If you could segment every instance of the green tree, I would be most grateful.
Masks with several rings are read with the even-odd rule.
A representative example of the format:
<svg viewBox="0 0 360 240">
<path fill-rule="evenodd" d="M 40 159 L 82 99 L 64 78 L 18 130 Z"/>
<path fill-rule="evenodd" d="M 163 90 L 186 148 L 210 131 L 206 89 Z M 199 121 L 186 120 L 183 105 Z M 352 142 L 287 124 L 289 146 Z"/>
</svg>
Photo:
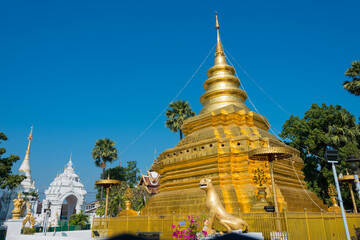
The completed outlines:
<svg viewBox="0 0 360 240">
<path fill-rule="evenodd" d="M 94 147 L 92 151 L 92 156 L 94 160 L 97 167 L 101 167 L 103 171 L 103 174 L 102 178 L 105 179 L 106 177 L 105 175 L 106 163 L 111 163 L 117 159 L 117 151 L 116 147 L 114 147 L 116 143 L 108 138 L 104 138 L 106 139 L 101 139 L 97 140 Z"/>
<path fill-rule="evenodd" d="M 331 166 L 323 157 L 326 149 L 329 146 L 338 149 L 340 154 L 339 163 L 337 166 L 338 173 L 346 174 L 346 169 L 349 165 L 344 161 L 352 154 L 359 156 L 360 152 L 357 139 L 359 139 L 360 134 L 359 125 L 356 124 L 355 117 L 345 109 L 337 105 L 336 106 L 323 104 L 320 106 L 316 104 L 312 104 L 311 108 L 307 111 L 302 119 L 297 116 L 292 116 L 284 123 L 280 137 L 284 138 L 290 146 L 298 149 L 304 162 L 303 170 L 308 188 L 314 192 L 329 205 L 330 201 L 328 191 L 329 184 L 334 182 Z M 352 208 L 351 200 L 349 194 L 349 190 L 345 183 L 342 188 L 342 192 L 344 199 L 345 206 Z"/>
<path fill-rule="evenodd" d="M 105 170 L 105 176 L 109 175 L 111 179 L 120 180 L 118 181 L 124 182 L 131 187 L 135 186 L 138 182 L 140 180 L 140 176 L 138 175 L 140 171 L 137 167 L 137 165 L 136 161 L 127 161 L 127 165 L 126 167 L 118 166 L 111 168 Z M 100 199 L 101 193 L 99 186 L 94 188 L 98 190 L 97 197 L 96 195 L 97 199 Z"/>
<path fill-rule="evenodd" d="M 132 187 L 137 184 L 140 179 L 140 176 L 138 175 L 140 172 L 138 168 L 137 167 L 137 162 L 135 161 L 129 161 L 127 162 L 127 166 L 125 169 L 125 176 L 126 182 L 130 185 L 128 186 Z"/>
<path fill-rule="evenodd" d="M 350 81 L 344 81 L 343 84 L 344 89 L 353 94 L 357 96 L 360 96 L 360 61 L 354 61 L 350 64 L 353 65 L 349 68 L 347 70 L 344 75 L 348 77 L 352 80 Z"/>
<path fill-rule="evenodd" d="M 83 226 L 81 227 L 85 227 L 85 225 L 89 223 L 89 215 L 84 214 L 82 210 L 77 214 L 75 214 L 71 215 L 69 220 L 69 224 L 74 226 L 79 225 Z"/>
<path fill-rule="evenodd" d="M 184 121 L 189 118 L 195 116 L 195 114 L 189 104 L 188 101 L 178 100 L 179 101 L 172 102 L 168 105 L 171 109 L 166 110 L 165 116 L 169 119 L 165 121 L 165 126 L 170 129 L 170 131 L 174 132 L 178 132 L 179 130 L 180 136 L 180 141 L 183 137 L 183 134 L 181 130 L 181 126 L 182 126 Z"/>
<path fill-rule="evenodd" d="M 117 149 L 114 147 L 116 143 L 108 138 L 104 138 L 106 139 L 101 139 L 97 140 L 94 147 L 92 151 L 92 156 L 97 167 L 101 167 L 103 171 L 102 178 L 105 179 L 106 177 L 105 173 L 106 163 L 111 163 L 115 160 L 117 159 Z M 103 188 L 101 188 L 101 200 L 102 198 L 103 192 Z"/>
<path fill-rule="evenodd" d="M 12 154 L 8 157 L 5 158 L 1 156 L 6 153 L 6 152 L 5 148 L 0 148 L 0 189 L 4 189 L 8 186 L 11 190 L 12 189 L 18 186 L 26 177 L 27 176 L 16 174 L 12 174 L 12 171 L 11 171 L 13 164 L 17 162 L 20 158 L 19 157 Z M 0 132 L 0 142 L 8 140 L 7 136 L 4 133 Z"/>
<path fill-rule="evenodd" d="M 117 166 L 113 168 L 110 168 L 105 171 L 105 176 L 110 175 L 110 178 L 121 181 L 121 185 L 111 187 L 109 194 L 109 199 L 108 214 L 112 216 L 116 216 L 125 206 L 125 201 L 130 199 L 131 203 L 131 208 L 135 210 L 135 211 L 139 211 L 143 208 L 150 197 L 150 193 L 142 186 L 137 186 L 138 181 L 140 180 L 139 171 L 136 161 L 127 161 L 127 166 L 125 167 Z M 104 215 L 105 211 L 105 203 L 101 201 L 101 206 L 97 209 L 96 213 L 99 215 Z M 97 199 L 100 199 L 100 190 L 97 186 L 96 188 L 98 192 L 96 196 Z"/>
<path fill-rule="evenodd" d="M 146 190 L 144 186 L 138 186 L 130 187 L 128 183 L 122 182 L 119 186 L 115 186 L 110 189 L 109 196 L 108 214 L 111 216 L 115 216 L 121 211 L 125 208 L 125 201 L 128 200 L 131 202 L 131 208 L 136 211 L 140 211 L 143 208 L 150 197 L 150 193 Z M 96 213 L 99 215 L 104 215 L 105 211 L 105 205 L 106 204 L 102 203 L 101 207 L 97 209 Z"/>
</svg>

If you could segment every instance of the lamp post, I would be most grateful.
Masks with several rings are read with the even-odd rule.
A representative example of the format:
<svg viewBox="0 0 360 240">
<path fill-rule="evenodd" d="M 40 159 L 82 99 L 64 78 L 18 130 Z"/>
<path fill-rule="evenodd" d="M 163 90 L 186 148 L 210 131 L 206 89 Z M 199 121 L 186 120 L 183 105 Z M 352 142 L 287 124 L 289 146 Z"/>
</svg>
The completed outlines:
<svg viewBox="0 0 360 240">
<path fill-rule="evenodd" d="M 346 162 L 350 163 L 350 166 L 353 172 L 355 185 L 356 187 L 356 191 L 358 195 L 358 196 L 360 200 L 360 186 L 358 174 L 359 165 L 360 159 L 355 158 L 354 156 L 350 156 L 346 161 Z"/>
<path fill-rule="evenodd" d="M 346 218 L 344 209 L 343 204 L 342 198 L 339 185 L 338 178 L 335 166 L 335 163 L 338 163 L 337 159 L 339 154 L 338 155 L 338 150 L 332 149 L 327 149 L 325 155 L 325 157 L 328 161 L 328 163 L 331 163 L 334 176 L 335 185 L 337 190 L 339 204 L 340 206 L 342 216 L 347 240 L 350 240 L 350 236 Z"/>
</svg>

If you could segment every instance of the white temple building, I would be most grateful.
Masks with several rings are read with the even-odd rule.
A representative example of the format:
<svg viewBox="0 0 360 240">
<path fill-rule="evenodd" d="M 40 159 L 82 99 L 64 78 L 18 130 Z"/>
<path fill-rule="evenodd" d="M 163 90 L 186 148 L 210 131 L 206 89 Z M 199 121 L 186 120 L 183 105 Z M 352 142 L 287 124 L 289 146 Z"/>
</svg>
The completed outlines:
<svg viewBox="0 0 360 240">
<path fill-rule="evenodd" d="M 10 219 L 12 216 L 13 204 L 13 200 L 17 197 L 19 192 L 21 192 L 23 197 L 24 192 L 28 193 L 34 191 L 35 191 L 35 180 L 33 180 L 31 176 L 30 161 L 30 153 L 31 141 L 33 138 L 33 126 L 31 129 L 28 139 L 29 140 L 28 145 L 24 159 L 19 169 L 19 173 L 25 175 L 26 177 L 20 184 L 17 188 L 11 189 L 7 189 L 1 190 L 0 197 L 0 226 L 6 219 Z M 32 214 L 36 213 L 37 205 L 37 201 L 31 201 Z M 28 211 L 24 208 L 24 215 Z"/>
<path fill-rule="evenodd" d="M 50 208 L 50 215 L 48 221 L 52 226 L 56 226 L 59 219 L 60 220 L 69 220 L 69 217 L 75 213 L 79 213 L 83 207 L 84 203 L 85 203 L 84 199 L 87 192 L 84 188 L 84 185 L 80 182 L 80 178 L 75 172 L 73 166 L 72 159 L 70 156 L 70 160 L 67 165 L 63 173 L 62 173 L 56 177 L 45 192 L 45 198 L 42 205 L 42 218 L 45 219 L 45 210 Z"/>
</svg>

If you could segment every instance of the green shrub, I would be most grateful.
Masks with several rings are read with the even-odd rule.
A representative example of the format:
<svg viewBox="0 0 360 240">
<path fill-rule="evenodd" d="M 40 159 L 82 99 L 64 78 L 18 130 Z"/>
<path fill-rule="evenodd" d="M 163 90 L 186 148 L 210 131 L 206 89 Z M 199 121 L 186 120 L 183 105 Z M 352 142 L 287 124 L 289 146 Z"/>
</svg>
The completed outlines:
<svg viewBox="0 0 360 240">
<path fill-rule="evenodd" d="M 24 228 L 23 230 L 23 234 L 29 235 L 33 235 L 35 232 L 35 230 L 31 228 Z"/>
</svg>

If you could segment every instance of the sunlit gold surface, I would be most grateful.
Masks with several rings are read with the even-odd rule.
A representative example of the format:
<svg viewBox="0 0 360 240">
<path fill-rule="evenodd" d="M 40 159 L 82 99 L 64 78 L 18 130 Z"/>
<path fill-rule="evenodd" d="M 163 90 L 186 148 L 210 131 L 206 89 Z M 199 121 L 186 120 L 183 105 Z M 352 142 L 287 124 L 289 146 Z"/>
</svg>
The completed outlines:
<svg viewBox="0 0 360 240">
<path fill-rule="evenodd" d="M 35 220 L 33 216 L 31 216 L 31 206 L 30 202 L 27 201 L 26 203 L 28 211 L 27 214 L 22 223 L 22 227 L 23 229 L 28 221 L 31 226 L 31 228 L 34 228 L 35 222 Z"/>
<path fill-rule="evenodd" d="M 208 220 L 208 224 L 206 226 L 206 230 L 208 234 L 212 234 L 217 231 L 213 229 L 214 219 L 217 219 L 222 226 L 226 229 L 229 234 L 234 230 L 245 230 L 247 231 L 249 227 L 247 223 L 241 219 L 234 216 L 228 213 L 223 206 L 216 191 L 214 189 L 210 178 L 205 178 L 200 181 L 200 189 L 206 191 L 206 206 L 210 213 Z"/>
<path fill-rule="evenodd" d="M 337 203 L 336 198 L 335 196 L 337 195 L 337 191 L 334 185 L 332 184 L 330 184 L 328 188 L 328 193 L 330 197 L 332 202 L 332 207 L 331 205 L 328 209 L 329 212 L 335 212 L 340 213 L 341 211 L 341 210 Z"/>
<path fill-rule="evenodd" d="M 292 157 L 293 153 L 293 151 L 292 151 L 286 147 L 267 147 L 265 148 L 254 149 L 248 153 L 249 159 L 254 160 L 266 160 L 270 161 L 275 160 L 274 158 L 278 159 L 276 160 L 284 159 L 288 159 Z"/>
<path fill-rule="evenodd" d="M 97 180 L 95 183 L 96 186 L 102 186 L 106 188 L 111 186 L 114 185 L 118 185 L 122 182 L 121 181 L 112 179 L 105 179 L 101 180 Z"/>
<path fill-rule="evenodd" d="M 275 214 L 271 213 L 257 213 L 233 214 L 249 223 L 251 232 L 261 232 L 265 240 L 275 239 L 274 232 L 276 232 L 276 222 L 279 220 L 281 224 L 286 232 L 287 237 L 277 239 L 302 240 L 339 240 L 344 239 L 345 233 L 345 229 L 343 226 L 342 215 L 334 213 L 288 213 L 283 212 L 278 219 Z M 135 235 L 139 232 L 161 232 L 160 240 L 172 240 L 172 234 L 175 230 L 171 228 L 172 224 L 176 225 L 181 221 L 186 221 L 186 226 L 189 222 L 188 215 L 179 215 L 151 216 L 122 217 L 110 218 L 107 221 L 102 218 L 94 218 L 92 226 L 91 236 L 95 239 L 94 231 L 98 232 L 101 238 L 112 237 L 126 233 Z M 352 229 L 360 224 L 360 214 L 346 213 L 348 228 Z M 214 224 L 214 228 L 220 231 L 226 231 L 216 219 Z M 351 237 L 356 238 L 356 231 L 350 231 Z M 199 221 L 198 229 L 203 229 L 203 222 Z"/>
<path fill-rule="evenodd" d="M 152 168 L 161 175 L 159 191 L 157 195 L 152 196 L 141 213 L 147 215 L 191 214 L 206 212 L 206 198 L 198 187 L 199 181 L 205 177 L 211 177 L 214 188 L 227 212 L 232 214 L 240 212 L 248 213 L 257 202 L 256 194 L 258 186 L 253 180 L 254 172 L 258 167 L 262 168 L 266 177 L 270 180 L 270 170 L 267 161 L 251 160 L 248 155 L 251 150 L 258 149 L 281 147 L 282 151 L 289 154 L 294 162 L 295 169 L 300 178 L 301 185 L 293 170 L 290 159 L 280 156 L 273 163 L 273 169 L 278 206 L 281 212 L 285 208 L 289 211 L 303 212 L 305 207 L 309 211 L 320 211 L 303 190 L 302 185 L 306 186 L 302 170 L 304 161 L 300 158 L 299 151 L 282 143 L 274 136 L 268 132 L 269 124 L 265 117 L 250 110 L 244 103 L 246 99 L 246 93 L 239 89 L 240 83 L 239 79 L 234 76 L 235 69 L 227 64 L 218 34 L 214 66 L 208 70 L 208 78 L 204 84 L 205 92 L 201 98 L 203 108 L 199 115 L 186 120 L 181 128 L 185 136 L 174 148 L 167 149 L 159 155 Z M 271 182 L 264 183 L 266 200 L 270 205 L 274 200 L 271 193 Z M 306 190 L 313 200 L 324 209 L 325 207 L 321 200 L 313 193 Z"/>
<path fill-rule="evenodd" d="M 138 213 L 135 211 L 131 209 L 131 202 L 127 200 L 126 202 L 125 200 L 125 209 L 124 209 L 120 212 L 119 212 L 117 216 L 119 217 L 130 216 L 138 216 Z"/>
<path fill-rule="evenodd" d="M 19 192 L 17 199 L 15 199 L 13 200 L 14 208 L 12 211 L 13 215 L 12 219 L 19 219 L 21 214 L 21 209 L 23 205 L 24 200 L 21 197 L 21 193 Z"/>
<path fill-rule="evenodd" d="M 247 93 L 239 88 L 240 84 L 240 80 L 235 76 L 235 69 L 231 66 L 228 65 L 225 56 L 221 42 L 220 37 L 218 20 L 216 14 L 216 20 L 217 40 L 215 56 L 214 66 L 208 70 L 207 74 L 208 78 L 205 82 L 203 86 L 206 92 L 201 96 L 200 102 L 204 106 L 200 113 L 201 114 L 215 110 L 233 104 L 247 110 L 249 110 L 247 106 L 244 103 L 247 97 Z"/>
</svg>

